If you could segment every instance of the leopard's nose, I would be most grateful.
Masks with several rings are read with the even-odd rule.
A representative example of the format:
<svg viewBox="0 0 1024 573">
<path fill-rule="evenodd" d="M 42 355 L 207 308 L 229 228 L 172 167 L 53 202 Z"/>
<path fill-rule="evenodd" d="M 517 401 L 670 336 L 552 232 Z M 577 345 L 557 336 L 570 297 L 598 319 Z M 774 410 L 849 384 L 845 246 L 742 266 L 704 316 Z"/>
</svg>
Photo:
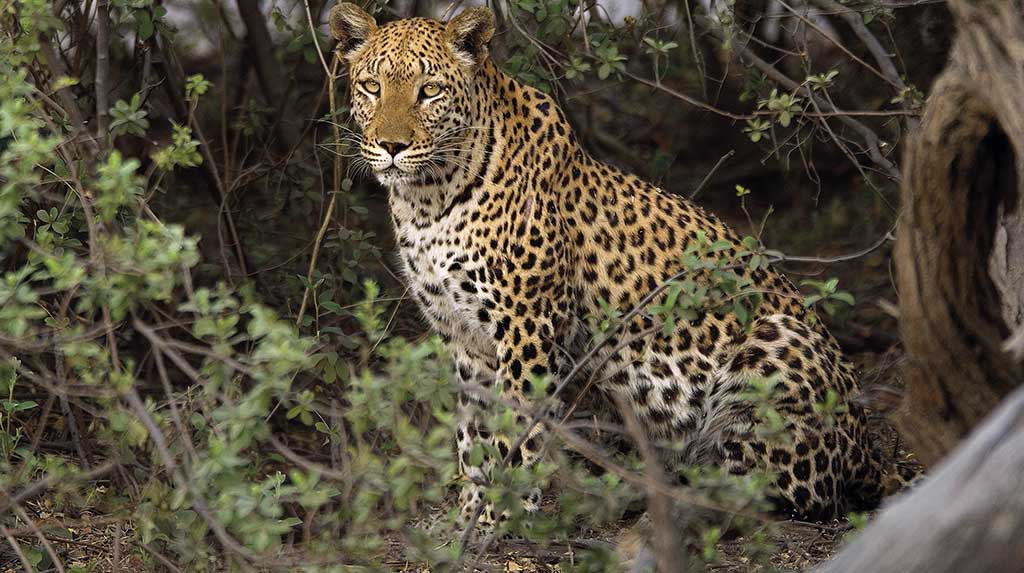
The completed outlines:
<svg viewBox="0 0 1024 573">
<path fill-rule="evenodd" d="M 410 144 L 407 142 L 383 141 L 379 143 L 393 158 L 399 153 L 404 150 L 408 148 Z"/>
</svg>

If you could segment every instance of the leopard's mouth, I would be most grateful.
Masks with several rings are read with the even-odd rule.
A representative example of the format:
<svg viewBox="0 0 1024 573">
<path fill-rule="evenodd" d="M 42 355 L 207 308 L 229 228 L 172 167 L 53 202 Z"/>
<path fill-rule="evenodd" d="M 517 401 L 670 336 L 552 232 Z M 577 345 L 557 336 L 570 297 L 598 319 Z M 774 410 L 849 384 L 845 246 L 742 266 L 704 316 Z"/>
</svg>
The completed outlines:
<svg viewBox="0 0 1024 573">
<path fill-rule="evenodd" d="M 375 171 L 375 175 L 381 184 L 388 186 L 411 182 L 419 178 L 418 174 L 414 172 L 409 172 L 404 170 L 393 164 L 383 169 Z"/>
</svg>

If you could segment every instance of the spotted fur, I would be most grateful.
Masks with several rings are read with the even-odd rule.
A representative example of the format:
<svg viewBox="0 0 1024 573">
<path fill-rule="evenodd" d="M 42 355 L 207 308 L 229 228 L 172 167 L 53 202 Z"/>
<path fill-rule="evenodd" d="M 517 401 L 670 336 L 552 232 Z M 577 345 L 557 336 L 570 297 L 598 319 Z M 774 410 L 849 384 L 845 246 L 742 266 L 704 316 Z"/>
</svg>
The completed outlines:
<svg viewBox="0 0 1024 573">
<path fill-rule="evenodd" d="M 467 9 L 448 23 L 425 19 L 401 20 L 380 25 L 353 4 L 340 4 L 332 10 L 331 23 L 341 57 L 349 62 L 353 115 L 361 130 L 361 156 L 387 190 L 404 274 L 424 316 L 449 345 L 462 383 L 497 384 L 504 399 L 530 404 L 532 379 L 563 374 L 593 336 L 587 316 L 602 315 L 601 300 L 627 312 L 661 283 L 683 270 L 681 255 L 702 231 L 709 240 L 733 243 L 721 256 L 735 256 L 740 239 L 720 221 L 692 203 L 592 158 L 585 152 L 553 98 L 505 75 L 489 59 L 486 46 L 493 32 L 493 16 L 484 8 Z M 763 292 L 763 301 L 748 329 L 732 315 L 708 313 L 624 345 L 625 339 L 650 329 L 654 319 L 642 312 L 592 360 L 603 369 L 592 374 L 607 397 L 623 397 L 654 439 L 679 441 L 691 449 L 688 460 L 717 461 L 738 474 L 755 468 L 776 473 L 778 496 L 802 516 L 841 512 L 848 500 L 873 501 L 894 481 L 892 467 L 866 445 L 863 411 L 849 399 L 859 390 L 856 375 L 825 328 L 813 317 L 790 282 L 773 270 L 737 269 Z M 477 441 L 488 441 L 505 456 L 517 437 L 487 434 L 467 412 L 458 431 L 459 464 L 466 483 L 461 496 L 461 517 L 468 520 L 480 503 L 490 461 L 472 465 L 469 454 Z M 760 437 L 751 405 L 740 397 L 753 377 L 777 377 L 772 406 L 786 418 L 790 439 Z M 541 453 L 542 433 L 537 429 L 511 457 L 513 464 L 534 464 Z M 849 409 L 829 424 L 813 408 L 832 390 Z M 487 506 L 480 521 L 488 526 L 501 518 Z"/>
</svg>

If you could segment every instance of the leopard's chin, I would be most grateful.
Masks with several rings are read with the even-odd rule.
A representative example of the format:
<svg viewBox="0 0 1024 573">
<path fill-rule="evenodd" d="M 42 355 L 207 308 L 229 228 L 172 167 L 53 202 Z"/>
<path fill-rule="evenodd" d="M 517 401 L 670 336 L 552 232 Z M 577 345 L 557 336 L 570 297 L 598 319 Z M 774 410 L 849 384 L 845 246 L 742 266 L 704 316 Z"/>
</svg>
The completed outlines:
<svg viewBox="0 0 1024 573">
<path fill-rule="evenodd" d="M 445 181 L 443 171 L 439 169 L 426 167 L 412 168 L 400 168 L 393 166 L 386 169 L 374 172 L 375 176 L 381 184 L 387 187 L 416 185 L 420 187 L 442 185 Z"/>
<path fill-rule="evenodd" d="M 391 187 L 411 184 L 421 179 L 421 175 L 416 172 L 407 172 L 395 166 L 392 166 L 385 169 L 373 172 L 375 176 L 380 183 L 386 187 Z"/>
</svg>

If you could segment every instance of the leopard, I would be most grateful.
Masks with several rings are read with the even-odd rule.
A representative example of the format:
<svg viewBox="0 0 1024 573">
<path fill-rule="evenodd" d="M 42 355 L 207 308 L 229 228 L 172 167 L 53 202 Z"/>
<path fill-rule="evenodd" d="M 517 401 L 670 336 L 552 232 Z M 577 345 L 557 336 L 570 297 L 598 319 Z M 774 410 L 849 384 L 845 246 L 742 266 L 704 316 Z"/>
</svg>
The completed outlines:
<svg viewBox="0 0 1024 573">
<path fill-rule="evenodd" d="M 820 319 L 791 282 L 771 265 L 741 265 L 732 271 L 760 293 L 758 305 L 746 319 L 721 309 L 701 309 L 688 319 L 665 325 L 649 308 L 669 295 L 662 286 L 685 276 L 706 286 L 709 271 L 688 268 L 682 254 L 702 240 L 716 245 L 715 257 L 733 259 L 745 248 L 738 233 L 694 203 L 591 156 L 553 96 L 507 75 L 489 56 L 496 18 L 487 7 L 469 7 L 445 22 L 427 18 L 405 18 L 381 23 L 354 3 L 338 3 L 330 10 L 329 23 L 338 59 L 347 70 L 356 160 L 386 191 L 401 273 L 425 320 L 450 351 L 459 388 L 476 388 L 460 392 L 456 445 L 460 482 L 458 522 L 490 529 L 508 517 L 487 501 L 488 476 L 497 463 L 530 468 L 544 456 L 545 423 L 529 425 L 527 418 L 543 400 L 565 406 L 563 378 L 589 363 L 588 380 L 598 381 L 587 391 L 613 411 L 623 404 L 651 442 L 681 444 L 693 460 L 717 464 L 735 475 L 758 471 L 773 476 L 773 498 L 794 515 L 825 517 L 876 501 L 902 487 L 911 476 L 874 446 L 866 430 L 867 411 L 855 398 L 861 393 L 858 375 Z M 772 379 L 770 405 L 784 421 L 785 433 L 766 432 L 748 389 L 755 379 Z M 481 419 L 495 403 L 489 395 L 516 406 L 527 434 L 488 431 Z M 620 311 L 618 329 L 602 333 L 593 318 L 611 307 Z M 529 511 L 537 510 L 539 487 L 521 500 Z M 817 407 L 831 398 L 844 406 L 829 414 Z"/>
</svg>

